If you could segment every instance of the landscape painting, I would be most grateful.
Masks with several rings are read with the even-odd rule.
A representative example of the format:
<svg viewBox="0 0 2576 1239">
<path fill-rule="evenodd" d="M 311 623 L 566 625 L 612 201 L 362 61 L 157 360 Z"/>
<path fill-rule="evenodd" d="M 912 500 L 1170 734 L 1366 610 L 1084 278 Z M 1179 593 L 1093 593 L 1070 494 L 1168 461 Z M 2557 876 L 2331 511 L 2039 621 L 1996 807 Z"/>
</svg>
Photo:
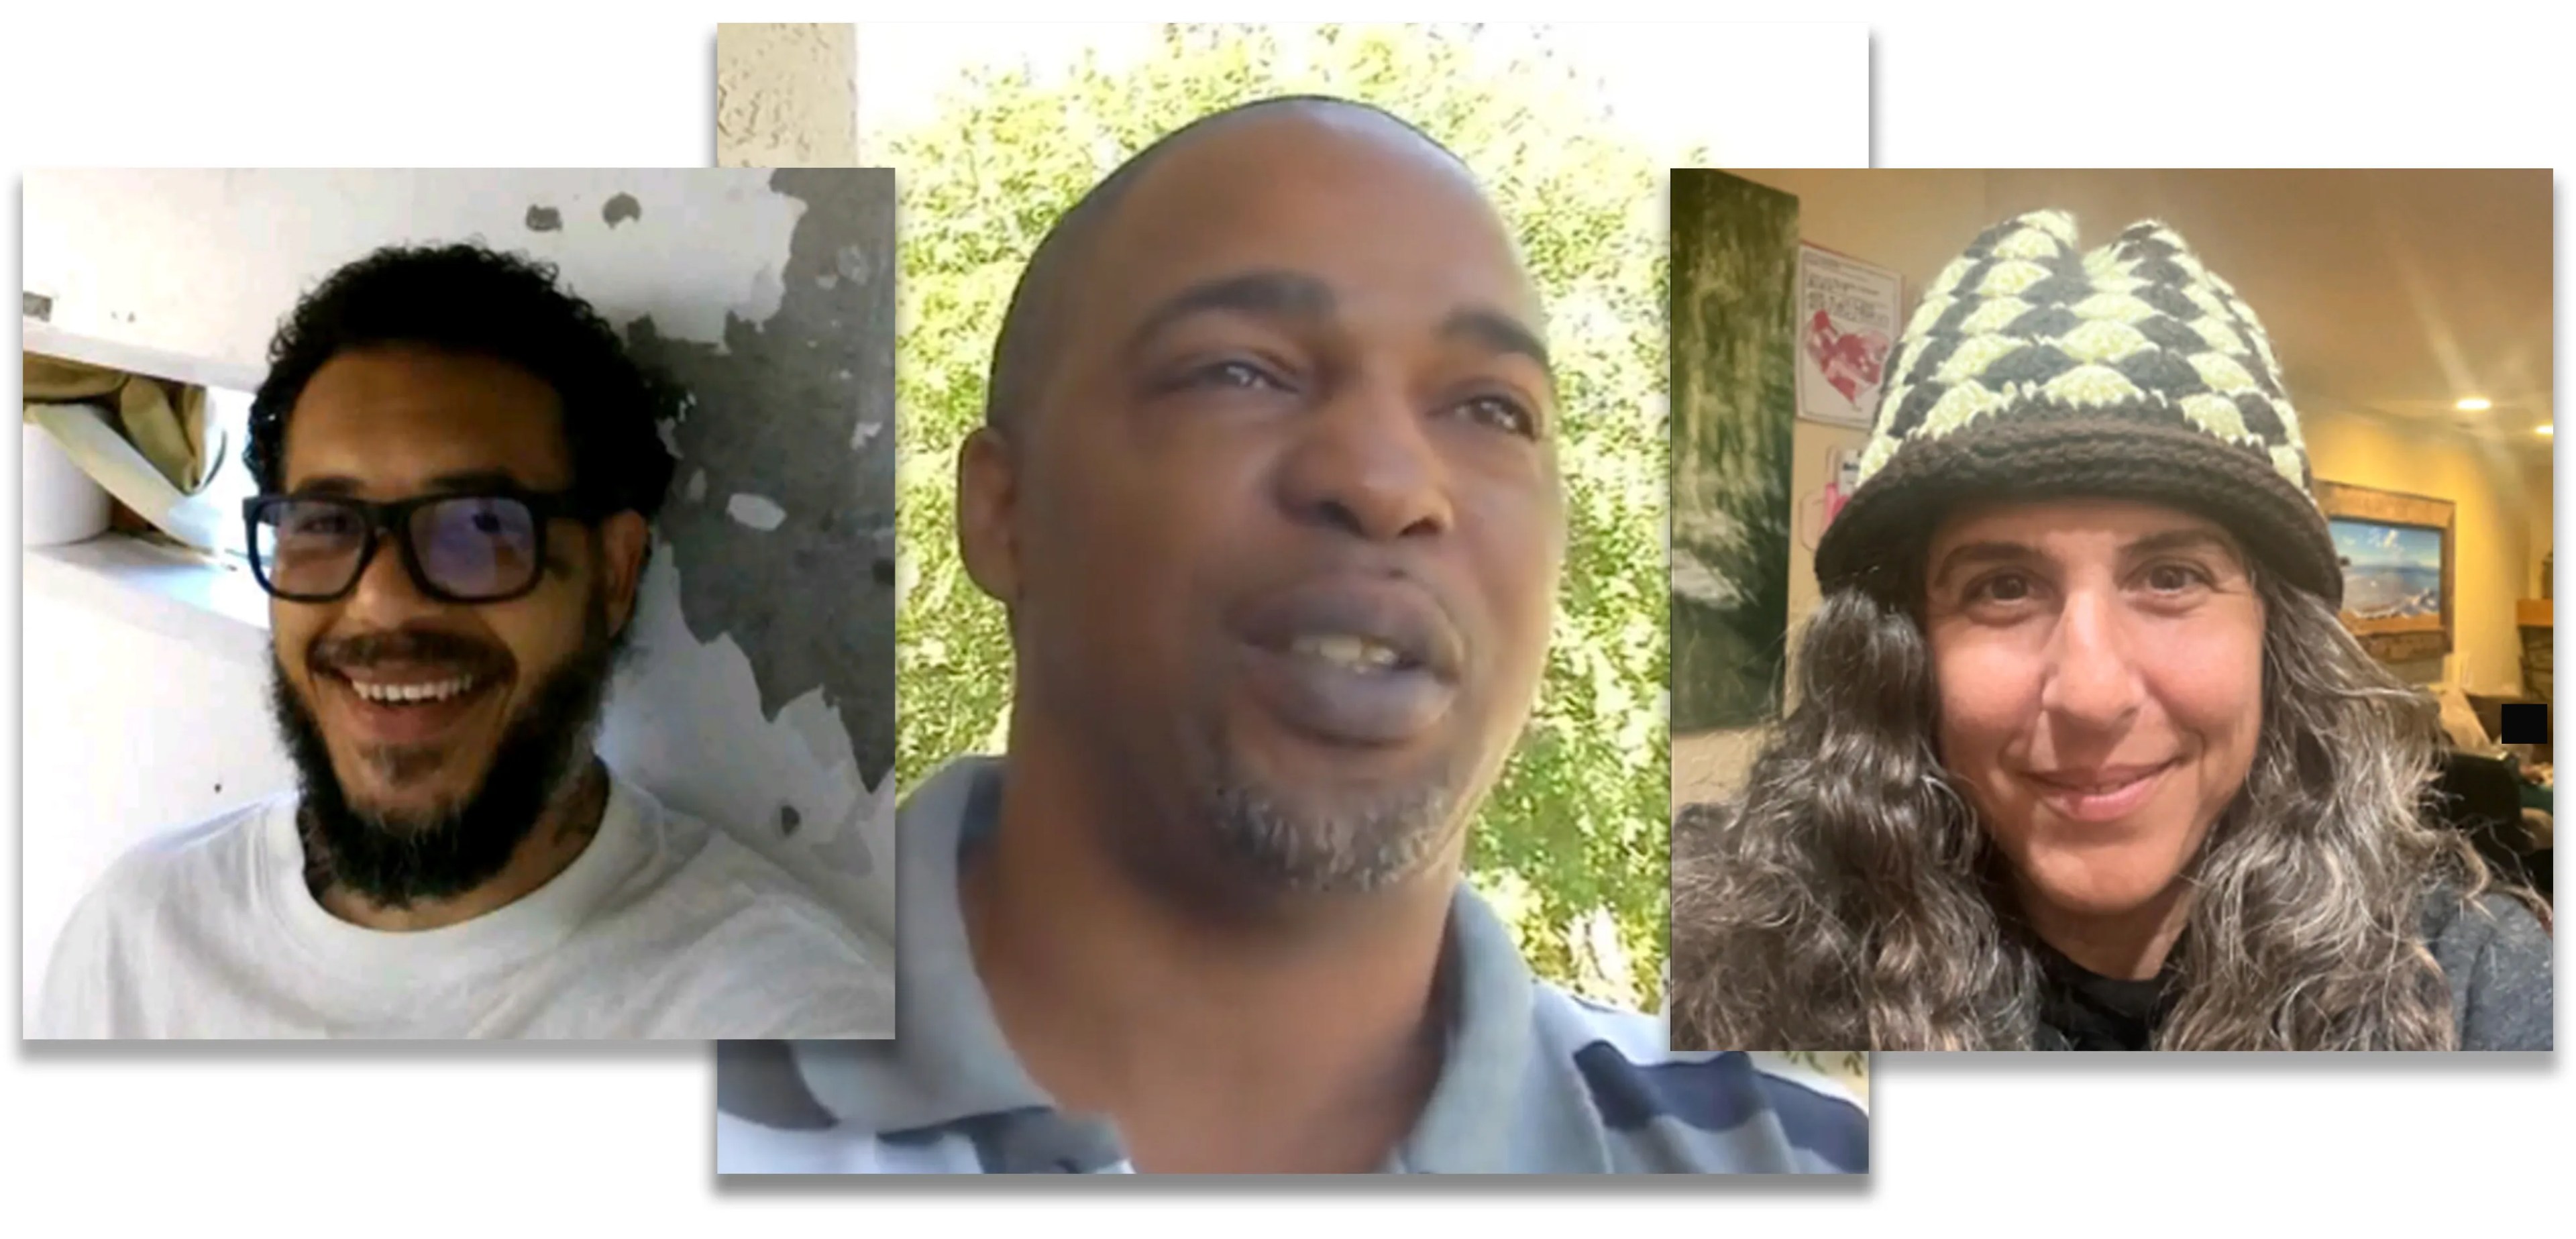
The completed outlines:
<svg viewBox="0 0 2576 1239">
<path fill-rule="evenodd" d="M 2455 507 L 2449 500 L 2321 480 L 2315 485 L 2318 502 L 2326 516 L 2345 582 L 2341 621 L 2376 658 L 2392 664 L 2414 663 L 2447 655 L 2452 649 Z"/>
<path fill-rule="evenodd" d="M 2437 623 L 2441 612 L 2442 530 L 2355 520 L 2333 520 L 2330 528 L 2345 580 L 2344 610 L 2348 622 L 2429 619 Z"/>
</svg>

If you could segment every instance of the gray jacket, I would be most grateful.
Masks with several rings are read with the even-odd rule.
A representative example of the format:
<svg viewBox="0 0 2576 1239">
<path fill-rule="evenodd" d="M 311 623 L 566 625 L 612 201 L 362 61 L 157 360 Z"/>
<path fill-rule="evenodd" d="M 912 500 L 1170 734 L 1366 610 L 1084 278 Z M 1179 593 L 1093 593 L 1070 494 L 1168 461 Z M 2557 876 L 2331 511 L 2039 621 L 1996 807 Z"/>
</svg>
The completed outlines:
<svg viewBox="0 0 2576 1239">
<path fill-rule="evenodd" d="M 2425 939 L 2450 985 L 2454 1018 L 2462 1050 L 2554 1050 L 2553 944 L 2550 932 L 2523 903 L 2502 894 L 2485 895 L 2472 910 L 2446 893 L 2430 902 L 2425 918 Z"/>
</svg>

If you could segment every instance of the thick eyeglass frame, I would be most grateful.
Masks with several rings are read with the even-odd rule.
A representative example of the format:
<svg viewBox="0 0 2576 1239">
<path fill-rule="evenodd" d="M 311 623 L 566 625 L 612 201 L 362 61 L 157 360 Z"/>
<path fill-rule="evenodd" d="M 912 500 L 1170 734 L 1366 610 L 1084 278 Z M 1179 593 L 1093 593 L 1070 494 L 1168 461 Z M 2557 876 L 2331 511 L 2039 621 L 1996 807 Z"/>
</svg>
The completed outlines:
<svg viewBox="0 0 2576 1239">
<path fill-rule="evenodd" d="M 479 605 L 511 601 L 533 592 L 544 578 L 548 530 L 554 519 L 569 519 L 588 524 L 597 519 L 593 508 L 578 501 L 573 492 L 539 492 L 502 488 L 427 494 L 389 502 L 376 502 L 340 495 L 259 494 L 242 501 L 249 558 L 255 579 L 271 597 L 297 603 L 327 603 L 344 598 L 356 589 L 388 535 L 396 542 L 410 581 L 424 596 L 446 604 Z M 424 568 L 408 522 L 416 511 L 440 503 L 499 499 L 519 503 L 529 511 L 533 533 L 532 568 L 526 582 L 511 591 L 487 595 L 459 595 L 438 585 Z M 366 525 L 363 542 L 347 582 L 339 590 L 322 594 L 301 594 L 282 591 L 272 580 L 258 541 L 263 509 L 289 503 L 330 505 L 353 513 Z"/>
</svg>

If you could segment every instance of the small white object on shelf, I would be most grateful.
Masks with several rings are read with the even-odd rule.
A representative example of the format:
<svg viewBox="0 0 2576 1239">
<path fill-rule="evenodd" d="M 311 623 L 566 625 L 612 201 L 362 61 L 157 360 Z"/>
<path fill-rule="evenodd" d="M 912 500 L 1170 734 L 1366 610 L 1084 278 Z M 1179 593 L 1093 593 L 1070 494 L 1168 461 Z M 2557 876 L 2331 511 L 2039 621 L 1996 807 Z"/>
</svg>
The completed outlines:
<svg viewBox="0 0 2576 1239">
<path fill-rule="evenodd" d="M 79 467 L 47 430 L 33 421 L 22 421 L 22 547 L 51 546 L 83 541 L 107 531 L 112 511 L 111 496 Z"/>
</svg>

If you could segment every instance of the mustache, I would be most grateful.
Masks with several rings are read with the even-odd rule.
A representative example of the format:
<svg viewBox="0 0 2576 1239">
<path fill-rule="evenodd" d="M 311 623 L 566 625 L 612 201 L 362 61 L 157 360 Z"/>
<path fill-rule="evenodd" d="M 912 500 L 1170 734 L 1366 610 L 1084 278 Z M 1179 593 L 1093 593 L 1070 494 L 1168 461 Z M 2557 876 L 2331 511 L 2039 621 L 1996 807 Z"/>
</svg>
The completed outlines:
<svg viewBox="0 0 2576 1239">
<path fill-rule="evenodd" d="M 498 874 L 565 784 L 587 767 L 610 682 L 615 647 L 602 613 L 593 611 L 582 646 L 568 661 L 539 675 L 525 704 L 512 718 L 478 785 L 460 800 L 417 814 L 395 816 L 347 799 L 317 716 L 287 673 L 286 663 L 272 650 L 270 710 L 297 773 L 307 884 L 317 892 L 329 886 L 344 887 L 386 907 L 407 907 L 418 901 L 451 898 L 474 889 Z M 481 644 L 449 634 L 404 633 L 368 634 L 335 642 L 373 658 L 432 657 Z"/>
<path fill-rule="evenodd" d="M 318 669 L 341 671 L 387 662 L 453 663 L 477 670 L 501 669 L 511 662 L 507 653 L 493 644 L 456 633 L 433 629 L 413 628 L 355 634 L 350 636 L 315 640 L 307 649 L 307 664 Z"/>
</svg>

